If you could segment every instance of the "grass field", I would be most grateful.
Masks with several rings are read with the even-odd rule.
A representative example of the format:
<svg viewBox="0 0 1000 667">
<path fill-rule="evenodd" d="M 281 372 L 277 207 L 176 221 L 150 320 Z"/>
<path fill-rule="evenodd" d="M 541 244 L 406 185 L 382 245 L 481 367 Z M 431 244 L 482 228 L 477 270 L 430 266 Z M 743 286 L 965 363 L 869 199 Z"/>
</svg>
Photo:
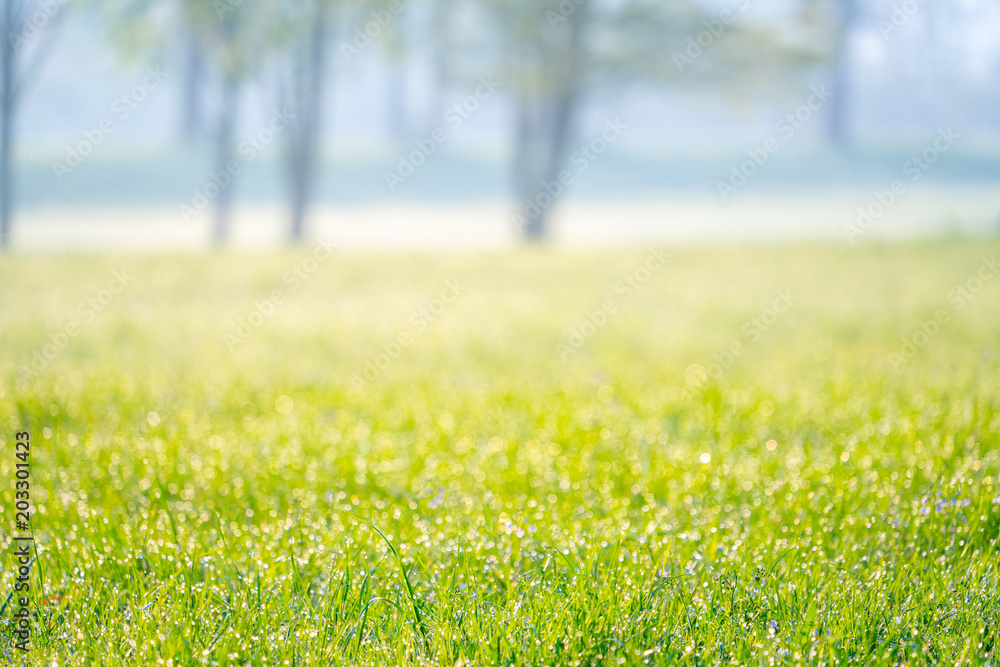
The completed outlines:
<svg viewBox="0 0 1000 667">
<path fill-rule="evenodd" d="M 0 257 L 0 466 L 4 546 L 2 651 L 15 663 L 66 665 L 328 665 L 996 664 L 1000 630 L 1000 283 L 994 263 L 1000 243 L 980 240 L 905 246 L 677 249 L 665 260 L 649 249 L 588 254 L 549 250 L 456 256 L 313 254 L 311 247 L 278 255 L 93 258 Z M 32 527 L 39 555 L 31 570 L 32 649 L 26 658 L 13 649 L 15 561 L 15 433 L 30 430 Z"/>
</svg>

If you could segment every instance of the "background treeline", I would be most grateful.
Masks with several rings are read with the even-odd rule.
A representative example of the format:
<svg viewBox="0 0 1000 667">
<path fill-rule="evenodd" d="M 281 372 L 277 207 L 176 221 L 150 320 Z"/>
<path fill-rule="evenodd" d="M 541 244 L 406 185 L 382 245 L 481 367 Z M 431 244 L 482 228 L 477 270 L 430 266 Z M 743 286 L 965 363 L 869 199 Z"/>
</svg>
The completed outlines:
<svg viewBox="0 0 1000 667">
<path fill-rule="evenodd" d="M 511 221 L 527 239 L 545 238 L 575 150 L 600 136 L 584 133 L 582 119 L 595 101 L 619 98 L 634 90 L 716 89 L 737 97 L 751 90 L 755 95 L 820 82 L 832 93 L 820 113 L 830 145 L 846 151 L 852 144 L 851 109 L 859 28 L 887 39 L 912 22 L 942 30 L 960 17 L 938 0 L 864 3 L 853 0 L 376 0 L 297 0 L 290 2 L 238 0 L 0 0 L 3 40 L 0 71 L 0 238 L 8 239 L 15 200 L 13 156 L 25 87 L 44 75 L 44 62 L 69 21 L 94 21 L 118 58 L 127 64 L 174 63 L 182 98 L 178 121 L 183 140 L 209 148 L 207 195 L 190 204 L 212 207 L 214 240 L 221 245 L 229 234 L 236 174 L 229 167 L 238 161 L 248 91 L 253 89 L 271 100 L 281 116 L 276 127 L 260 126 L 261 137 L 280 145 L 291 240 L 304 238 L 309 209 L 315 199 L 321 148 L 338 121 L 328 100 L 344 84 L 343 68 L 367 58 L 379 59 L 388 74 L 390 131 L 401 139 L 401 160 L 385 173 L 390 182 L 422 159 L 412 151 L 427 153 L 438 121 L 463 97 L 474 107 L 486 95 L 505 99 L 509 189 L 516 210 Z M 405 92 L 417 68 L 425 92 L 418 104 Z"/>
</svg>

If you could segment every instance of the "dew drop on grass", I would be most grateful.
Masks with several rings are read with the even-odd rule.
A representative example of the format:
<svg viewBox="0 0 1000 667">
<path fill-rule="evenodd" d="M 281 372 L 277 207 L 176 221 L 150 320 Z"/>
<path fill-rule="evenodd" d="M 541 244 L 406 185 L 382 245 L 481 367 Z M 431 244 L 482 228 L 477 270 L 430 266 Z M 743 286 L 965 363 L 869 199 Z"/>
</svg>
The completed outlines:
<svg viewBox="0 0 1000 667">
<path fill-rule="evenodd" d="M 285 415 L 290 414 L 294 407 L 294 402 L 288 395 L 280 395 L 275 401 L 275 408 L 279 414 Z"/>
</svg>

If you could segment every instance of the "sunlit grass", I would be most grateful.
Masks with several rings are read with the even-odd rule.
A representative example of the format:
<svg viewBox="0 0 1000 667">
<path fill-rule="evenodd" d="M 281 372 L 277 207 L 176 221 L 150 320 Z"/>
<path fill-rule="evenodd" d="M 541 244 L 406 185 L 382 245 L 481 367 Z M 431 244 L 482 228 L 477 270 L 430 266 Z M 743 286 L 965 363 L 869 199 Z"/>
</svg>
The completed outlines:
<svg viewBox="0 0 1000 667">
<path fill-rule="evenodd" d="M 978 241 L 900 247 L 679 250 L 627 300 L 613 288 L 647 259 L 647 248 L 628 253 L 524 252 L 477 256 L 337 255 L 295 289 L 281 277 L 311 250 L 280 255 L 100 259 L 15 257 L 1 260 L 0 464 L 4 534 L 13 530 L 13 433 L 28 425 L 32 435 L 33 527 L 40 554 L 34 569 L 34 664 L 543 665 L 638 664 L 997 664 L 999 586 L 1000 276 L 987 281 L 960 310 L 948 298 L 1000 245 Z M 563 361 L 558 347 L 610 294 L 619 311 Z M 277 288 L 285 297 L 273 314 L 230 352 L 226 336 Z M 134 280 L 90 321 L 78 309 L 124 268 Z M 752 341 L 742 329 L 772 305 L 778 290 L 791 290 L 797 301 Z M 900 366 L 891 357 L 941 308 L 950 319 Z M 27 365 L 71 321 L 80 331 L 36 374 Z M 744 349 L 719 378 L 700 383 L 700 373 L 736 341 Z M 358 378 L 401 333 L 410 339 L 370 383 Z M 460 296 L 432 318 L 421 315 L 452 279 L 464 286 Z M 0 582 L 6 596 L 16 575 L 8 547 Z M 2 649 L 14 659 L 8 624 Z"/>
</svg>

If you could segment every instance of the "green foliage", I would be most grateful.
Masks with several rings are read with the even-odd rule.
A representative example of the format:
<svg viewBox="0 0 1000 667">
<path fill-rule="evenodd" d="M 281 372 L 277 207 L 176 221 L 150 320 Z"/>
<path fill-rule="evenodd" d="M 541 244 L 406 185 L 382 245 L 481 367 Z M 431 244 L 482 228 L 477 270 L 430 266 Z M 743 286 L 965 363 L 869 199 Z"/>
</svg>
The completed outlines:
<svg viewBox="0 0 1000 667">
<path fill-rule="evenodd" d="M 290 31 L 287 24 L 293 12 L 280 10 L 281 5 L 240 0 L 115 0 L 94 4 L 114 43 L 128 60 L 144 62 L 151 59 L 172 60 L 171 54 L 183 41 L 177 38 L 192 34 L 205 52 L 215 71 L 223 78 L 242 82 L 256 75 L 263 66 L 266 57 Z"/>
<path fill-rule="evenodd" d="M 565 362 L 556 349 L 645 257 L 645 251 L 596 254 L 528 251 L 473 256 L 342 255 L 329 260 L 297 290 L 282 280 L 300 255 L 106 259 L 10 257 L 0 262 L 3 356 L 0 362 L 0 475 L 12 479 L 14 432 L 26 423 L 32 431 L 33 529 L 40 550 L 35 582 L 33 664 L 557 665 L 650 664 L 994 664 L 998 637 L 1000 424 L 1000 280 L 991 282 L 957 311 L 946 296 L 1000 246 L 978 241 L 901 247 L 680 250 Z M 275 313 L 230 353 L 225 336 L 276 288 L 287 294 Z M 684 378 L 738 339 L 748 344 L 722 377 L 693 389 Z M 76 309 L 124 267 L 135 279 L 90 323 Z M 942 307 L 953 316 L 926 344 L 895 369 L 890 356 Z M 22 369 L 53 335 L 75 319 L 81 330 L 37 377 Z M 788 288 L 798 301 L 751 344 L 740 331 Z M 457 300 L 423 329 L 412 318 L 454 278 L 466 288 Z M 403 331 L 413 339 L 374 381 L 352 381 Z M 0 493 L 6 529 L 13 530 L 13 487 Z M 11 590 L 14 567 L 7 556 L 0 577 L 1 590 Z"/>
</svg>

